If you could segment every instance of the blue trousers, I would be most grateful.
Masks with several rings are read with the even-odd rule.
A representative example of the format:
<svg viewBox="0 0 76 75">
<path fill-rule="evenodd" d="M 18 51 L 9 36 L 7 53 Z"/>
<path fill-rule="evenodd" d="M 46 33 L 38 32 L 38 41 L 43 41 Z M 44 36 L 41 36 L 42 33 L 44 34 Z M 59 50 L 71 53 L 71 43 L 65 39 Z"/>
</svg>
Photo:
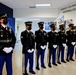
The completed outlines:
<svg viewBox="0 0 76 75">
<path fill-rule="evenodd" d="M 6 67 L 7 75 L 12 75 L 12 54 L 8 54 L 4 56 L 0 56 L 0 75 L 2 75 L 3 65 L 4 67 L 4 62 L 6 62 Z"/>
<path fill-rule="evenodd" d="M 70 45 L 72 46 L 68 46 L 67 57 L 67 59 L 72 59 L 73 58 L 74 50 L 74 46 Z"/>
<path fill-rule="evenodd" d="M 37 50 L 37 67 L 39 67 L 39 58 L 41 55 L 41 66 L 46 66 L 44 64 L 44 60 L 45 50 Z"/>
<path fill-rule="evenodd" d="M 25 56 L 25 73 L 27 73 L 27 69 L 28 59 L 29 61 L 29 71 L 33 71 L 33 57 L 34 53 L 26 53 Z"/>
<path fill-rule="evenodd" d="M 52 57 L 52 64 L 55 64 L 56 62 L 56 49 L 50 49 L 50 53 L 49 58 L 51 61 L 51 55 Z M 50 64 L 50 61 L 49 62 Z"/>
<path fill-rule="evenodd" d="M 59 47 L 58 58 L 58 62 L 60 62 L 60 53 L 61 55 L 61 61 L 64 61 L 64 49 L 66 49 L 62 46 L 64 45 L 60 45 Z"/>
</svg>

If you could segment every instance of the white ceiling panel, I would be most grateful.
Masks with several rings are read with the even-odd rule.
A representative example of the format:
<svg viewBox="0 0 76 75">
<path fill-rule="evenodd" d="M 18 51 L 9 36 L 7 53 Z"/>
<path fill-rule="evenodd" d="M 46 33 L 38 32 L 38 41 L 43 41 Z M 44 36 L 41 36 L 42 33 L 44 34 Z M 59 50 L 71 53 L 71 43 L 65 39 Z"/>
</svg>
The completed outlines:
<svg viewBox="0 0 76 75">
<path fill-rule="evenodd" d="M 51 8 L 59 8 L 63 7 L 72 3 L 76 3 L 76 0 L 0 0 L 0 2 L 1 2 L 6 5 L 12 8 L 29 8 L 29 6 L 34 6 L 34 4 L 38 3 L 36 4 L 40 3 L 38 4 L 51 3 L 52 4 Z M 41 8 L 40 6 L 39 8 Z M 44 8 L 45 8 L 45 7 L 44 6 Z M 49 7 L 48 6 L 48 8 L 49 8 Z"/>
</svg>

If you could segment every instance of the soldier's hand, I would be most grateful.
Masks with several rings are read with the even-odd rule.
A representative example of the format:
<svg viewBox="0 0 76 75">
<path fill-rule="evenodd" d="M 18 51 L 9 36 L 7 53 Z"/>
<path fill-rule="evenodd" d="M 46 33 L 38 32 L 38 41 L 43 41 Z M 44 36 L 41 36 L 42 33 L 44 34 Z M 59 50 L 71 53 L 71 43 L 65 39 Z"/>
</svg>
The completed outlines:
<svg viewBox="0 0 76 75">
<path fill-rule="evenodd" d="M 4 52 L 9 53 L 14 49 L 11 47 L 5 47 L 3 50 Z"/>
<path fill-rule="evenodd" d="M 53 48 L 57 48 L 57 45 L 53 45 Z"/>
<path fill-rule="evenodd" d="M 30 49 L 28 49 L 27 52 L 30 53 L 31 53 Z"/>
<path fill-rule="evenodd" d="M 32 52 L 34 52 L 34 49 L 32 49 Z"/>
<path fill-rule="evenodd" d="M 74 46 L 75 44 L 75 42 L 70 43 Z"/>
<path fill-rule="evenodd" d="M 29 53 L 35 52 L 34 51 L 34 49 L 29 50 L 31 49 L 27 50 L 28 52 Z"/>
<path fill-rule="evenodd" d="M 41 48 L 41 49 L 45 50 L 46 48 L 45 44 L 44 46 L 40 46 Z"/>
<path fill-rule="evenodd" d="M 62 47 L 66 47 L 66 44 L 65 43 L 61 44 L 64 46 Z"/>
</svg>

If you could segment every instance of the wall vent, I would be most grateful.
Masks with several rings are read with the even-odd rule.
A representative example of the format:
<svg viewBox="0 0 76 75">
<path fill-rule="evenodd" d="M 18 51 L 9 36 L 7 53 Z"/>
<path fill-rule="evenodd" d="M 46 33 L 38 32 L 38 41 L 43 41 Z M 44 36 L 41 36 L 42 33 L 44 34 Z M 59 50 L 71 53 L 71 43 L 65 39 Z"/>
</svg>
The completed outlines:
<svg viewBox="0 0 76 75">
<path fill-rule="evenodd" d="M 60 10 L 64 13 L 71 12 L 76 10 L 76 4 L 75 4 L 68 6 L 61 9 Z"/>
</svg>

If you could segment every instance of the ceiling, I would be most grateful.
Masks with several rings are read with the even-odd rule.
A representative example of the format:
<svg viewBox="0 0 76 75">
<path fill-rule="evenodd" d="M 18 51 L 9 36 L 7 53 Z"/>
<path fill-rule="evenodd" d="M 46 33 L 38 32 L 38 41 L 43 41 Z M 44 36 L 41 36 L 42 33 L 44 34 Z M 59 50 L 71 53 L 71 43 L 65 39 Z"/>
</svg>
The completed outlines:
<svg viewBox="0 0 76 75">
<path fill-rule="evenodd" d="M 58 9 L 63 7 L 72 3 L 76 3 L 76 0 L 0 0 L 0 2 L 14 9 L 15 8 L 29 8 L 29 6 L 35 6 L 33 5 L 37 3 L 38 5 L 38 3 L 40 4 L 43 3 L 41 4 L 47 3 L 51 3 L 52 5 L 53 6 L 47 8 L 57 8 Z M 40 6 L 39 8 L 41 8 Z M 44 6 L 43 8 L 45 8 Z"/>
</svg>

